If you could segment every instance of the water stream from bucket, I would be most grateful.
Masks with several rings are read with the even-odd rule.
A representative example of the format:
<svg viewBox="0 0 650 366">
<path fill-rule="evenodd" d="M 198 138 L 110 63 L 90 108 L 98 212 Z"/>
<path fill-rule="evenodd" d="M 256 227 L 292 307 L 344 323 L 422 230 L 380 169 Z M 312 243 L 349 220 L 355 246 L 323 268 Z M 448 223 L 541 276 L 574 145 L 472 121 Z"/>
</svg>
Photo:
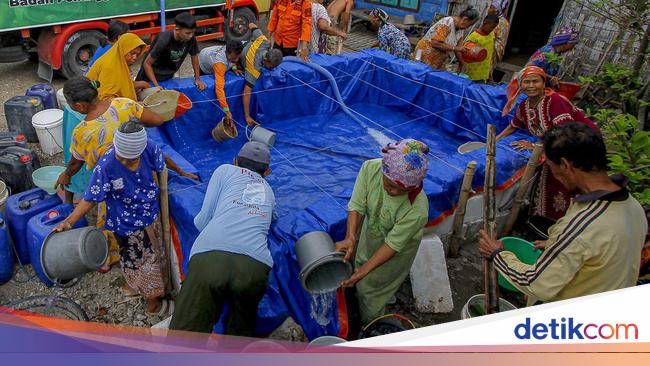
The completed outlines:
<svg viewBox="0 0 650 366">
<path fill-rule="evenodd" d="M 332 292 L 320 294 L 313 294 L 311 300 L 311 307 L 310 316 L 322 327 L 326 327 L 330 322 L 332 317 L 332 313 L 334 309 L 333 303 L 335 305 L 336 292 L 332 290 Z"/>
</svg>

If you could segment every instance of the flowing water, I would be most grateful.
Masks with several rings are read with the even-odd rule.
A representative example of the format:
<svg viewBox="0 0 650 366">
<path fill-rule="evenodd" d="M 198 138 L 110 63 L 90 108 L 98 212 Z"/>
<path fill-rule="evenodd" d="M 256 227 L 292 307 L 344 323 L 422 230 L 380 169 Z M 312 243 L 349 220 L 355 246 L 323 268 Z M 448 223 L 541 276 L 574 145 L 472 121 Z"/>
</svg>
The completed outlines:
<svg viewBox="0 0 650 366">
<path fill-rule="evenodd" d="M 310 316 L 322 327 L 328 326 L 333 315 L 335 305 L 336 291 L 322 294 L 312 294 Z"/>
</svg>

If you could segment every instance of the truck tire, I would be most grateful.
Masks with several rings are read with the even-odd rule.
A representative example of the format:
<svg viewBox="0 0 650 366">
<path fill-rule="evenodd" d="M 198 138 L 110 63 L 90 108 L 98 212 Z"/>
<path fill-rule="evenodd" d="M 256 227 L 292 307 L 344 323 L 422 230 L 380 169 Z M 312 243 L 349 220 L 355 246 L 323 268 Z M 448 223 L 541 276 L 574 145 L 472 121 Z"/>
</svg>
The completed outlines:
<svg viewBox="0 0 650 366">
<path fill-rule="evenodd" d="M 66 42 L 62 55 L 61 67 L 59 71 L 65 78 L 69 79 L 74 77 L 83 75 L 96 49 L 100 47 L 100 41 L 106 37 L 102 32 L 95 30 L 84 30 L 73 33 Z"/>
<path fill-rule="evenodd" d="M 226 17 L 224 28 L 225 38 L 226 42 L 231 41 L 237 41 L 239 42 L 246 41 L 250 38 L 251 34 L 248 24 L 256 21 L 255 13 L 250 9 L 245 7 L 241 7 L 234 10 L 233 17 L 233 28 L 229 28 L 229 21 Z"/>
</svg>

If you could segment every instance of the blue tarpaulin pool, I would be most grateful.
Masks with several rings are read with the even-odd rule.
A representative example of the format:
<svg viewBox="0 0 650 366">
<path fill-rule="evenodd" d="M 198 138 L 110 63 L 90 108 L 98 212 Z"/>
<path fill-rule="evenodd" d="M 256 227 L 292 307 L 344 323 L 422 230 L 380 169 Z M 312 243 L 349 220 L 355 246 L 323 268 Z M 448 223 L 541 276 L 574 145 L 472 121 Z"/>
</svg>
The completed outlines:
<svg viewBox="0 0 650 366">
<path fill-rule="evenodd" d="M 254 87 L 252 102 L 253 116 L 265 127 L 277 132 L 277 141 L 272 152 L 272 174 L 267 178 L 276 195 L 278 219 L 271 227 L 269 246 L 275 263 L 267 292 L 259 307 L 257 329 L 260 334 L 270 333 L 289 316 L 297 321 L 310 339 L 326 334 L 335 335 L 339 333 L 338 315 L 334 297 L 315 299 L 302 289 L 298 276 L 299 269 L 293 248 L 296 240 L 305 233 L 316 230 L 328 231 L 334 240 L 341 240 L 345 234 L 346 208 L 358 170 L 365 160 L 379 157 L 381 147 L 387 141 L 413 137 L 428 144 L 431 151 L 429 170 L 424 186 L 430 205 L 429 217 L 432 222 L 450 212 L 458 198 L 463 171 L 470 160 L 478 161 L 473 187 L 480 187 L 484 179 L 484 149 L 464 155 L 457 153 L 457 146 L 468 141 L 485 141 L 486 125 L 493 122 L 500 132 L 508 124 L 508 118 L 501 117 L 500 109 L 506 102 L 503 88 L 476 84 L 446 72 L 434 71 L 424 64 L 399 59 L 380 51 L 368 50 L 339 56 L 312 56 L 312 61 L 322 66 L 334 76 L 344 102 L 359 121 L 352 118 L 342 110 L 327 79 L 312 68 L 293 62 L 285 62 L 275 70 L 265 71 Z M 185 115 L 149 132 L 151 137 L 163 146 L 164 151 L 188 170 L 199 173 L 200 182 L 173 175 L 170 179 L 170 208 L 180 239 L 185 271 L 193 242 L 198 234 L 192 220 L 200 209 L 210 175 L 220 164 L 231 163 L 245 140 L 241 95 L 244 80 L 229 72 L 226 78 L 226 92 L 231 110 L 239 125 L 239 137 L 219 144 L 211 138 L 211 132 L 223 115 L 215 100 L 213 76 L 202 77 L 209 88 L 200 93 L 194 86 L 193 79 L 178 79 L 163 83 L 164 87 L 181 91 L 192 99 L 194 106 Z M 506 146 L 509 141 L 526 138 L 523 134 L 515 134 L 497 145 L 497 185 L 508 185 L 526 162 L 526 157 Z"/>
</svg>

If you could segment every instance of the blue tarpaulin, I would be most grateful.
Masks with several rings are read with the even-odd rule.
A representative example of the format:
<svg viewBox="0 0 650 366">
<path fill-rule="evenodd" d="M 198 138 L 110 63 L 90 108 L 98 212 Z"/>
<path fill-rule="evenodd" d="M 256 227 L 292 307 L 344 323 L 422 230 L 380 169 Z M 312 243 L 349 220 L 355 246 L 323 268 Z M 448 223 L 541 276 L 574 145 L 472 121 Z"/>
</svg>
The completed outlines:
<svg viewBox="0 0 650 366">
<path fill-rule="evenodd" d="M 254 88 L 252 102 L 253 116 L 265 127 L 277 132 L 277 141 L 272 152 L 272 174 L 267 178 L 276 195 L 278 219 L 271 227 L 269 245 L 275 264 L 270 276 L 269 288 L 259 307 L 257 330 L 260 334 L 270 333 L 289 316 L 297 321 L 310 339 L 326 334 L 335 335 L 339 332 L 337 308 L 332 304 L 320 304 L 302 289 L 298 276 L 299 270 L 294 251 L 294 243 L 301 235 L 314 230 L 327 230 L 335 241 L 344 238 L 347 213 L 346 209 L 359 168 L 365 160 L 379 157 L 382 145 L 388 140 L 415 138 L 428 144 L 431 150 L 430 169 L 423 186 L 430 203 L 430 220 L 436 219 L 451 209 L 457 200 L 465 166 L 473 159 L 478 163 L 473 185 L 480 188 L 484 179 L 484 149 L 461 156 L 455 149 L 466 141 L 485 141 L 486 125 L 494 122 L 500 132 L 507 124 L 508 118 L 501 117 L 500 109 L 506 102 L 503 88 L 476 84 L 446 72 L 434 71 L 424 64 L 398 59 L 376 49 L 337 56 L 312 55 L 312 61 L 324 67 L 334 76 L 343 99 L 361 124 L 342 111 L 326 78 L 311 68 L 294 62 L 285 62 L 273 71 L 264 71 Z M 186 169 L 200 174 L 200 183 L 173 174 L 170 178 L 170 209 L 180 236 L 185 271 L 192 244 L 198 233 L 192 221 L 200 209 L 210 175 L 220 164 L 231 163 L 245 140 L 241 94 L 245 83 L 241 78 L 229 72 L 226 76 L 226 92 L 231 110 L 239 126 L 239 137 L 219 144 L 211 138 L 211 132 L 223 115 L 215 100 L 213 76 L 201 77 L 209 88 L 200 93 L 190 78 L 170 80 L 162 85 L 169 89 L 177 89 L 190 97 L 195 106 L 185 115 L 149 132 L 151 137 L 163 146 L 163 150 Z M 509 141 L 526 138 L 523 134 L 514 134 L 497 145 L 497 185 L 506 184 L 526 162 L 526 157 L 507 146 Z M 316 321 L 311 314 L 325 311 L 325 320 Z"/>
</svg>

